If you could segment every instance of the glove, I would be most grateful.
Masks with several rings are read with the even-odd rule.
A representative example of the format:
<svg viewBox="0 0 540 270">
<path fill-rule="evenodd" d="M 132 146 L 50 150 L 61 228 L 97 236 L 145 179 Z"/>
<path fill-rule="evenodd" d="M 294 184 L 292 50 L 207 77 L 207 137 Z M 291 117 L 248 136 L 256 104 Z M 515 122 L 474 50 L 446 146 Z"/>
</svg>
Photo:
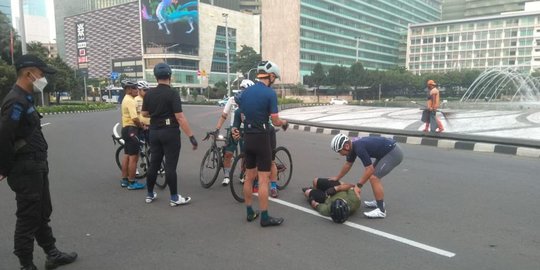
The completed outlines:
<svg viewBox="0 0 540 270">
<path fill-rule="evenodd" d="M 220 129 L 216 128 L 215 132 L 214 130 L 214 135 L 217 136 L 219 135 Z"/>
<path fill-rule="evenodd" d="M 285 131 L 288 129 L 289 125 L 288 120 L 286 123 L 282 125 L 282 129 Z"/>
<path fill-rule="evenodd" d="M 336 194 L 337 192 L 335 188 L 333 187 L 331 187 L 327 189 L 326 190 L 325 192 L 327 196 L 332 196 Z"/>
<path fill-rule="evenodd" d="M 189 137 L 190 141 L 193 146 L 198 146 L 198 143 L 195 137 L 193 135 Z"/>
</svg>

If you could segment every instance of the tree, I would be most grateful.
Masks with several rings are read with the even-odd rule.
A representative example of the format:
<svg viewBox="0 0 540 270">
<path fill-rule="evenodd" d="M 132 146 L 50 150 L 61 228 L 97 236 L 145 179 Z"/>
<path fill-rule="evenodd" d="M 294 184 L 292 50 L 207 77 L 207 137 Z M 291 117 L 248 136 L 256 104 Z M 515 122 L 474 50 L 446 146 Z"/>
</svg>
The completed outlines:
<svg viewBox="0 0 540 270">
<path fill-rule="evenodd" d="M 49 54 L 49 50 L 45 47 L 43 45 L 41 42 L 31 42 L 27 44 L 27 50 L 28 54 L 32 54 L 37 56 L 42 59 L 47 59 Z"/>
<path fill-rule="evenodd" d="M 16 74 L 15 69 L 13 66 L 9 65 L 4 61 L 0 58 L 0 102 L 2 101 L 5 96 L 9 92 L 11 88 L 14 84 L 16 80 Z"/>
<path fill-rule="evenodd" d="M 46 88 L 46 92 L 67 92 L 72 93 L 73 89 L 76 89 L 77 85 L 77 81 L 74 76 L 75 72 L 72 68 L 68 65 L 58 56 L 47 60 L 48 64 L 55 68 L 57 71 L 55 75 L 48 77 L 48 85 Z M 89 82 L 87 85 L 91 85 Z"/>
<path fill-rule="evenodd" d="M 355 100 L 356 99 L 357 99 L 358 92 L 358 87 L 363 85 L 366 86 L 366 73 L 364 68 L 361 62 L 356 62 L 350 66 L 348 76 L 348 84 L 354 87 Z"/>
<path fill-rule="evenodd" d="M 327 76 L 321 63 L 316 63 L 311 74 L 308 78 L 308 85 L 312 85 L 316 87 L 315 92 L 316 97 L 317 95 L 317 103 L 319 103 L 319 88 L 326 80 L 326 76 Z"/>
<path fill-rule="evenodd" d="M 347 85 L 348 74 L 348 70 L 347 68 L 342 66 L 334 65 L 328 71 L 326 82 L 329 85 L 335 86 L 336 92 L 336 97 L 338 94 L 340 89 Z"/>
<path fill-rule="evenodd" d="M 306 92 L 306 90 L 303 84 L 299 83 L 297 84 L 292 86 L 290 90 L 293 95 L 304 95 Z"/>
<path fill-rule="evenodd" d="M 12 64 L 11 49 L 11 38 L 13 35 L 14 54 L 14 58 L 16 59 L 21 56 L 21 43 L 15 30 L 11 25 L 11 22 L 7 16 L 0 11 L 0 59 L 2 59 L 8 64 Z"/>
<path fill-rule="evenodd" d="M 257 64 L 261 61 L 261 55 L 256 52 L 253 48 L 246 45 L 242 45 L 241 50 L 237 53 L 236 62 L 233 66 L 232 69 L 233 72 L 239 72 L 243 74 L 247 74 L 251 68 L 256 68 Z M 253 75 L 248 78 L 254 80 L 256 72 L 252 72 Z"/>
</svg>

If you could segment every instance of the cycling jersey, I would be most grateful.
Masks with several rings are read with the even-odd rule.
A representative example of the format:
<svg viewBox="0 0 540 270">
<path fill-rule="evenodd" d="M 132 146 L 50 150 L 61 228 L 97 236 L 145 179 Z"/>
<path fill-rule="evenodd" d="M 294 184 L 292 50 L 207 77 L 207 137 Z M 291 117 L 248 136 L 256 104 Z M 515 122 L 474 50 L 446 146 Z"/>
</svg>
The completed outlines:
<svg viewBox="0 0 540 270">
<path fill-rule="evenodd" d="M 330 216 L 330 212 L 332 203 L 338 199 L 342 199 L 348 203 L 350 211 L 348 215 L 352 215 L 360 206 L 360 200 L 354 191 L 354 189 L 348 189 L 350 190 L 337 192 L 336 194 L 327 198 L 324 203 L 318 204 L 316 208 L 318 212 L 322 215 L 326 216 Z"/>
<path fill-rule="evenodd" d="M 122 127 L 132 126 L 136 126 L 133 120 L 134 119 L 138 117 L 137 110 L 137 104 L 134 98 L 130 95 L 126 95 L 123 100 L 121 105 L 122 123 Z"/>
<path fill-rule="evenodd" d="M 352 148 L 350 152 L 346 158 L 347 162 L 353 163 L 357 156 L 361 160 L 365 168 L 366 167 L 373 164 L 371 158 L 380 159 L 390 152 L 395 147 L 396 143 L 395 141 L 384 137 L 361 137 L 363 138 L 351 139 Z"/>
<path fill-rule="evenodd" d="M 234 122 L 234 118 L 235 112 L 238 107 L 234 99 L 234 97 L 230 97 L 224 107 L 223 112 L 229 115 L 231 120 L 230 125 L 232 126 Z"/>
<path fill-rule="evenodd" d="M 241 104 L 240 106 L 245 117 L 244 124 L 246 133 L 260 133 L 267 132 L 269 127 L 268 120 L 269 116 L 273 115 L 278 113 L 277 100 L 277 96 L 273 89 L 258 81 L 256 84 L 243 91 L 241 99 Z"/>
</svg>

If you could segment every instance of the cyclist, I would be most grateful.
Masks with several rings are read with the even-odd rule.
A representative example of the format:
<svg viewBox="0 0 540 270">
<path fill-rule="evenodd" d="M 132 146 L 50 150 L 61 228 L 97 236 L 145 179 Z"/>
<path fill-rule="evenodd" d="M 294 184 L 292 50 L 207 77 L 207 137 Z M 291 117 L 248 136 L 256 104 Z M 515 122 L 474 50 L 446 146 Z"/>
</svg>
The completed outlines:
<svg viewBox="0 0 540 270">
<path fill-rule="evenodd" d="M 146 117 L 150 117 L 150 145 L 151 159 L 147 179 L 147 190 L 146 203 L 151 203 L 157 198 L 157 194 L 153 190 L 159 169 L 165 155 L 165 178 L 170 191 L 170 201 L 169 205 L 173 207 L 186 204 L 191 201 L 191 197 L 184 197 L 178 194 L 177 187 L 177 175 L 176 170 L 181 146 L 180 139 L 180 132 L 179 127 L 184 131 L 189 138 L 192 145 L 193 150 L 196 150 L 198 144 L 193 134 L 187 119 L 182 111 L 181 100 L 179 94 L 171 88 L 171 80 L 172 70 L 168 64 L 160 63 L 154 67 L 153 73 L 158 83 L 157 87 L 147 93 L 143 101 L 142 115 Z"/>
<path fill-rule="evenodd" d="M 121 135 L 125 143 L 124 152 L 125 153 L 122 162 L 122 174 L 121 187 L 126 187 L 130 190 L 142 189 L 145 185 L 137 182 L 135 178 L 140 149 L 138 137 L 139 133 L 139 129 L 142 125 L 137 113 L 137 104 L 134 98 L 138 95 L 137 84 L 130 80 L 122 80 L 121 84 L 124 89 L 125 96 L 122 101 L 121 108 L 122 126 Z"/>
<path fill-rule="evenodd" d="M 367 208 L 376 208 L 369 212 L 364 212 L 364 216 L 371 218 L 386 218 L 386 211 L 384 203 L 384 190 L 380 179 L 385 176 L 401 163 L 403 156 L 401 149 L 394 140 L 382 137 L 369 137 L 357 138 L 350 140 L 345 134 L 338 134 L 331 140 L 331 148 L 342 156 L 346 156 L 346 162 L 342 167 L 338 175 L 329 179 L 332 180 L 339 180 L 348 173 L 357 157 L 361 160 L 365 168 L 363 173 L 355 187 L 355 191 L 359 193 L 364 184 L 369 180 L 376 200 L 364 202 Z M 372 163 L 372 158 L 377 159 Z"/>
<path fill-rule="evenodd" d="M 331 217 L 334 222 L 339 223 L 345 222 L 360 206 L 360 193 L 355 190 L 353 184 L 343 183 L 339 181 L 332 181 L 328 178 L 317 178 L 313 180 L 314 186 L 312 187 L 302 189 L 310 204 L 314 208 L 322 215 Z"/>
<path fill-rule="evenodd" d="M 137 82 L 137 87 L 139 91 L 139 95 L 135 98 L 136 103 L 137 101 L 137 111 L 139 118 L 145 129 L 150 125 L 150 118 L 141 115 L 143 100 L 146 93 L 150 88 L 147 82 L 143 80 L 141 80 Z"/>
<path fill-rule="evenodd" d="M 257 78 L 260 80 L 256 84 L 243 91 L 239 101 L 241 101 L 239 106 L 244 116 L 244 137 L 246 164 L 246 176 L 245 183 L 243 188 L 248 222 L 255 220 L 259 214 L 252 209 L 252 185 L 255 178 L 258 178 L 260 183 L 259 190 L 259 207 L 261 211 L 261 219 L 260 223 L 262 227 L 282 225 L 284 218 L 275 218 L 268 215 L 268 184 L 272 162 L 272 152 L 270 138 L 270 128 L 268 122 L 269 115 L 274 126 L 281 126 L 286 130 L 287 121 L 280 119 L 278 114 L 277 99 L 275 91 L 270 87 L 280 76 L 279 68 L 276 64 L 269 61 L 261 61 L 257 67 Z"/>
<path fill-rule="evenodd" d="M 224 178 L 222 182 L 222 186 L 226 186 L 230 183 L 229 175 L 232 164 L 232 159 L 234 151 L 237 149 L 238 141 L 232 138 L 231 134 L 230 129 L 227 135 L 228 139 L 227 144 L 224 149 L 224 159 L 223 163 L 224 171 Z M 231 127 L 234 120 L 235 112 L 238 106 L 235 101 L 235 96 L 229 98 L 217 123 L 216 128 L 215 135 L 219 134 L 219 131 L 229 115 L 231 113 Z M 242 91 L 250 86 L 254 85 L 253 81 L 247 79 L 243 79 L 240 85 L 240 90 Z"/>
</svg>

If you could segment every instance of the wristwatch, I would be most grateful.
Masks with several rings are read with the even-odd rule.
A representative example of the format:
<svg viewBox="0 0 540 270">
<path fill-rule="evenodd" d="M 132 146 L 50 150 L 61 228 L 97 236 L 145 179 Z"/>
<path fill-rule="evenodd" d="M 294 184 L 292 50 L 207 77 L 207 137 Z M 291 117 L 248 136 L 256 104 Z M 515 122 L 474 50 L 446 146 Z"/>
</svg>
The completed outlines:
<svg viewBox="0 0 540 270">
<path fill-rule="evenodd" d="M 363 186 L 361 183 L 357 183 L 356 186 L 361 189 Z"/>
</svg>

